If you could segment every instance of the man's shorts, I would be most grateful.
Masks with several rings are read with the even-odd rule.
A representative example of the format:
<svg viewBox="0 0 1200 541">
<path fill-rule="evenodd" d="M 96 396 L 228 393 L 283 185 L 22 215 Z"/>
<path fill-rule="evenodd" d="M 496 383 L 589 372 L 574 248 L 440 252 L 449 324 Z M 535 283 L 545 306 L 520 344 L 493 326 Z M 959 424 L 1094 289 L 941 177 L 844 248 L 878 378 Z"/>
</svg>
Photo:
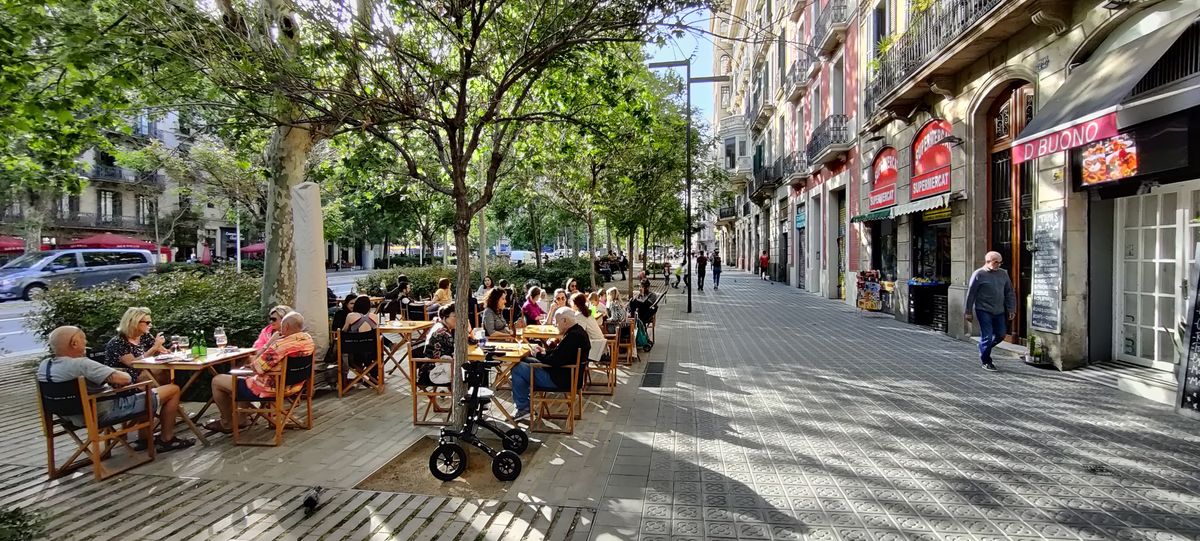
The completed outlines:
<svg viewBox="0 0 1200 541">
<path fill-rule="evenodd" d="M 98 417 L 98 425 L 103 428 L 146 412 L 146 399 L 144 394 L 139 392 L 131 395 L 118 397 L 111 400 L 101 401 L 97 406 L 103 410 Z M 157 412 L 159 405 L 159 400 L 156 392 L 151 392 L 151 409 Z M 72 416 L 68 419 L 77 426 L 82 427 L 86 424 L 81 417 Z"/>
</svg>

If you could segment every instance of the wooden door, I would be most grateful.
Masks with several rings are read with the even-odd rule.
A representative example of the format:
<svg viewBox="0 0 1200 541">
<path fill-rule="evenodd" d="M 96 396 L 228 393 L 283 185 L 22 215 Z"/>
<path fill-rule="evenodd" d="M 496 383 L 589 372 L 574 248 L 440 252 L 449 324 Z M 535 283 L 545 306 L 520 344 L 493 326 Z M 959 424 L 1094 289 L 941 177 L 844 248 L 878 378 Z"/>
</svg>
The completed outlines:
<svg viewBox="0 0 1200 541">
<path fill-rule="evenodd" d="M 1003 267 L 1009 272 L 1017 297 L 1017 316 L 1010 326 L 1009 332 L 1014 342 L 1021 342 L 1027 335 L 1028 322 L 1027 301 L 1031 288 L 1032 255 L 1027 243 L 1032 240 L 1032 224 L 1035 190 L 1032 160 L 1018 165 L 1012 163 L 1012 143 L 1034 115 L 1034 90 L 1031 84 L 1017 83 L 1007 89 L 989 111 L 987 125 L 989 130 L 988 191 L 989 200 L 988 243 L 989 250 L 1000 252 L 1004 259 Z"/>
</svg>

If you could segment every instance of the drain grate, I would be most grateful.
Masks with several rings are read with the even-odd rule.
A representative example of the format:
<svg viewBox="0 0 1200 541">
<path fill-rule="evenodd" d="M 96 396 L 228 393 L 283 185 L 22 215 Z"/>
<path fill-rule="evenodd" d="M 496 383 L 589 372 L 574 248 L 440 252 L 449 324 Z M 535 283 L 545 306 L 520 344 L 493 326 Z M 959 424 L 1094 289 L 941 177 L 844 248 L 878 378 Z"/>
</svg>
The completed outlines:
<svg viewBox="0 0 1200 541">
<path fill-rule="evenodd" d="M 1102 464 L 1093 464 L 1085 467 L 1085 471 L 1089 473 L 1094 475 L 1109 476 L 1113 474 L 1113 471 L 1106 466 Z"/>
<path fill-rule="evenodd" d="M 645 373 L 639 387 L 646 388 L 660 388 L 662 384 L 663 374 L 659 373 Z"/>
<path fill-rule="evenodd" d="M 655 361 L 653 362 L 648 362 L 645 369 L 645 374 L 663 374 L 665 366 L 665 362 L 661 361 Z"/>
</svg>

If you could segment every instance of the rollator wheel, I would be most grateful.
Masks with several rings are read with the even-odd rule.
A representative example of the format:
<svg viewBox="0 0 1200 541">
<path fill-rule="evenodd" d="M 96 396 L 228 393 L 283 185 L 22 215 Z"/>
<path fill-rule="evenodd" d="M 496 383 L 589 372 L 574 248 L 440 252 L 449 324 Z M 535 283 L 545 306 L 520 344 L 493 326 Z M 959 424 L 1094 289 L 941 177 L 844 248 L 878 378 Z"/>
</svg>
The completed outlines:
<svg viewBox="0 0 1200 541">
<path fill-rule="evenodd" d="M 495 477 L 501 481 L 511 481 L 517 479 L 522 469 L 522 463 L 519 455 L 510 450 L 501 450 L 492 461 L 492 470 Z"/>
<path fill-rule="evenodd" d="M 467 456 L 464 448 L 455 443 L 445 443 L 439 445 L 430 456 L 429 467 L 433 476 L 442 481 L 452 481 L 464 473 L 467 467 Z"/>
<path fill-rule="evenodd" d="M 504 434 L 503 443 L 503 448 L 514 452 L 518 454 L 522 454 L 528 448 L 529 438 L 525 431 L 519 428 L 514 428 L 509 430 Z"/>
</svg>

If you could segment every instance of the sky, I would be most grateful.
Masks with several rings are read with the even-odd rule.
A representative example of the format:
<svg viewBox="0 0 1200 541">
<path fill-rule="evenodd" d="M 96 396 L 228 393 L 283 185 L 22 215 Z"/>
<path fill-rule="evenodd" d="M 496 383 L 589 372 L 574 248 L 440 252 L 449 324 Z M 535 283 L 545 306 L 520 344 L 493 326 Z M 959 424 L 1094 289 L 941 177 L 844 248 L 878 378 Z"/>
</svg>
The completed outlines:
<svg viewBox="0 0 1200 541">
<path fill-rule="evenodd" d="M 652 62 L 691 59 L 692 78 L 713 75 L 712 61 L 713 43 L 708 35 L 690 31 L 679 38 L 672 39 L 662 48 L 647 43 L 646 50 Z M 692 86 L 692 106 L 699 109 L 711 125 L 713 121 L 714 83 L 697 83 Z M 687 19 L 690 26 L 707 31 L 709 12 L 705 11 Z M 677 68 L 680 78 L 685 74 L 683 68 Z"/>
</svg>

